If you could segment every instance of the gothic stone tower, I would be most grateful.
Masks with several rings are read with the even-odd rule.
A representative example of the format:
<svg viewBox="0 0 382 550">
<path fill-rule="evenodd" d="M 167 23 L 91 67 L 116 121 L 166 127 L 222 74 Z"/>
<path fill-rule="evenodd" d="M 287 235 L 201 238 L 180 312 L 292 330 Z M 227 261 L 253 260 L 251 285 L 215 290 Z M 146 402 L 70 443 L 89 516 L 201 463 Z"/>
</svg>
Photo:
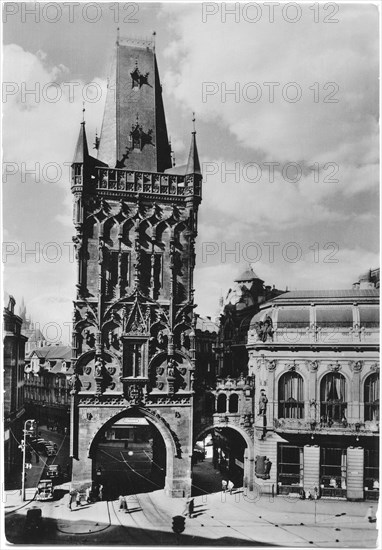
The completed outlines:
<svg viewBox="0 0 382 550">
<path fill-rule="evenodd" d="M 194 131 L 187 165 L 174 168 L 172 164 L 154 46 L 153 42 L 118 39 L 107 95 L 101 135 L 96 139 L 97 159 L 89 155 L 84 122 L 82 123 L 72 166 L 72 185 L 77 266 L 77 287 L 73 319 L 73 362 L 76 371 L 71 381 L 71 455 L 73 459 L 73 486 L 88 487 L 95 475 L 94 459 L 100 435 L 109 426 L 123 417 L 143 416 L 161 433 L 166 450 L 165 493 L 175 497 L 189 496 L 191 488 L 193 385 L 195 362 L 195 322 L 193 314 L 193 274 L 195 259 L 194 245 L 197 232 L 197 212 L 201 199 L 201 173 Z"/>
</svg>

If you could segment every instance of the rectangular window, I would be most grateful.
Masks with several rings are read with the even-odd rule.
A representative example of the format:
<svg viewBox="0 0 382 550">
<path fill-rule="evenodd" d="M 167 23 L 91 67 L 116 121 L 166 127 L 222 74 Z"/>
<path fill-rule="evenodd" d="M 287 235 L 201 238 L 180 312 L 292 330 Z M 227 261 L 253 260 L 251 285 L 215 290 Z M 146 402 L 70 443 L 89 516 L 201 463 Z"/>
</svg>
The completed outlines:
<svg viewBox="0 0 382 550">
<path fill-rule="evenodd" d="M 303 484 L 303 447 L 284 444 L 278 444 L 278 493 L 281 494 L 298 493 Z"/>
<path fill-rule="evenodd" d="M 329 448 L 321 447 L 320 454 L 321 468 L 320 466 L 321 486 L 321 492 L 322 496 L 341 497 L 346 497 L 346 486 L 347 462 L 346 449 L 336 448 Z"/>
<path fill-rule="evenodd" d="M 365 499 L 378 501 L 379 497 L 379 453 L 377 449 L 364 449 L 364 489 Z"/>
</svg>

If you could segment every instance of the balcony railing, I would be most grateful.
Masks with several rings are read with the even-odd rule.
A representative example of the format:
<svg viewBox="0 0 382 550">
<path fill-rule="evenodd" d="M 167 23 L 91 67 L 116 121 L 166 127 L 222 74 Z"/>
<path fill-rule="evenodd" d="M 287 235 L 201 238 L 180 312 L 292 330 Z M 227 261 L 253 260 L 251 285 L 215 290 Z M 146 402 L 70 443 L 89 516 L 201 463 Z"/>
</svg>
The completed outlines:
<svg viewBox="0 0 382 550">
<path fill-rule="evenodd" d="M 317 422 L 313 420 L 284 418 L 277 419 L 274 419 L 274 425 L 276 432 L 292 432 L 325 434 L 352 435 L 357 436 L 376 433 L 375 432 L 378 428 L 378 424 L 373 425 L 368 422 L 342 423 L 344 422 Z"/>
<path fill-rule="evenodd" d="M 96 185 L 97 189 L 103 190 L 129 192 L 136 193 L 145 193 L 174 196 L 201 196 L 201 187 L 200 182 L 201 178 L 196 175 L 179 175 L 150 172 L 144 172 L 129 170 L 117 169 L 97 168 Z"/>
</svg>

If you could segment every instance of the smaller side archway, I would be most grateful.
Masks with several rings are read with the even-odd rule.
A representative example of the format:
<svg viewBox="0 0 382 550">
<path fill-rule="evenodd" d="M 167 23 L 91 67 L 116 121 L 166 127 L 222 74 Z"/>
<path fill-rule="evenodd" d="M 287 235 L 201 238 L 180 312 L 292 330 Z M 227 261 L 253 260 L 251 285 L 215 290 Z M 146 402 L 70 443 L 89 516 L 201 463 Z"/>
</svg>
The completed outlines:
<svg viewBox="0 0 382 550">
<path fill-rule="evenodd" d="M 251 437 L 241 426 L 234 424 L 228 425 L 224 422 L 218 423 L 204 429 L 196 436 L 194 449 L 204 453 L 203 461 L 193 460 L 193 494 L 203 494 L 221 490 L 221 479 L 231 480 L 236 488 L 243 486 L 253 490 L 254 445 Z"/>
</svg>

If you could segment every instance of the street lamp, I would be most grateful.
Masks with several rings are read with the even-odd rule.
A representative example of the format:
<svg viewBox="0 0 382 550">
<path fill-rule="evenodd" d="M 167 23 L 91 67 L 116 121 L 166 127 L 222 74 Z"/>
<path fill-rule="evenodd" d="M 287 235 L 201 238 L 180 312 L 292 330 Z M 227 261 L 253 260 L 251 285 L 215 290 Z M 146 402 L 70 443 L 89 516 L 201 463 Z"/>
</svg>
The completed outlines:
<svg viewBox="0 0 382 550">
<path fill-rule="evenodd" d="M 33 419 L 27 419 L 24 424 L 23 434 L 22 449 L 23 453 L 22 476 L 22 501 L 25 501 L 25 482 L 26 450 L 26 439 L 27 435 L 31 435 L 35 433 L 36 429 L 36 421 Z"/>
</svg>

